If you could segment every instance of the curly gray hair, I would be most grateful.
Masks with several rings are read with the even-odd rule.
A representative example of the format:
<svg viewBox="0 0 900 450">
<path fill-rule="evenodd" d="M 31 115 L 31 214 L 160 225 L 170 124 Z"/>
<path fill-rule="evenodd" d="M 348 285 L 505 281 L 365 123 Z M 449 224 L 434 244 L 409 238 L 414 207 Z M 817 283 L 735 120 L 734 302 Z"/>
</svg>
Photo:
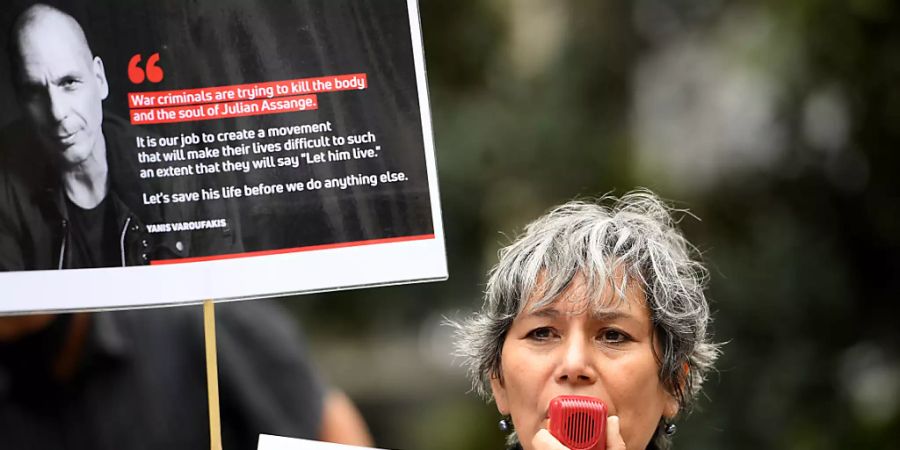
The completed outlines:
<svg viewBox="0 0 900 450">
<path fill-rule="evenodd" d="M 676 212 L 647 189 L 638 189 L 619 198 L 607 195 L 594 202 L 574 201 L 561 205 L 525 227 L 524 232 L 510 245 L 500 250 L 498 264 L 491 270 L 481 311 L 459 321 L 448 321 L 456 330 L 456 355 L 463 358 L 475 391 L 490 399 L 490 379 L 501 376 L 501 353 L 506 335 L 514 319 L 524 308 L 529 297 L 541 293 L 532 306 L 538 309 L 554 301 L 580 275 L 584 281 L 587 298 L 600 299 L 606 285 L 613 286 L 617 297 L 623 300 L 629 282 L 636 280 L 645 293 L 658 346 L 659 378 L 685 411 L 690 407 L 719 353 L 718 345 L 712 342 L 706 332 L 711 313 L 703 291 L 708 277 L 706 269 L 694 258 L 698 252 L 681 234 L 672 213 Z M 651 447 L 666 449 L 669 443 L 659 426 Z"/>
</svg>

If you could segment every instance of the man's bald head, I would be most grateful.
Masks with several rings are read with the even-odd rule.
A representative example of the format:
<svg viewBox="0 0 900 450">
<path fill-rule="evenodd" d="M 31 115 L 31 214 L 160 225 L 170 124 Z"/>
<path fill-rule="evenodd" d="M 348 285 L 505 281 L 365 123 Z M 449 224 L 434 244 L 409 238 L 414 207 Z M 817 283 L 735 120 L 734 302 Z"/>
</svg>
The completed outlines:
<svg viewBox="0 0 900 450">
<path fill-rule="evenodd" d="M 20 14 L 13 25 L 10 38 L 13 73 L 18 98 L 27 118 L 52 159 L 62 164 L 65 170 L 72 170 L 105 156 L 105 145 L 101 127 L 103 119 L 102 102 L 108 95 L 108 86 L 102 59 L 92 55 L 83 29 L 72 16 L 48 5 L 38 4 L 30 7 Z"/>
<path fill-rule="evenodd" d="M 52 6 L 38 3 L 29 7 L 19 14 L 11 27 L 9 39 L 9 55 L 13 79 L 19 80 L 24 48 L 34 36 L 52 34 L 61 42 L 65 42 L 69 50 L 76 53 L 80 57 L 89 61 L 94 57 L 83 29 L 76 19 L 67 13 Z"/>
</svg>

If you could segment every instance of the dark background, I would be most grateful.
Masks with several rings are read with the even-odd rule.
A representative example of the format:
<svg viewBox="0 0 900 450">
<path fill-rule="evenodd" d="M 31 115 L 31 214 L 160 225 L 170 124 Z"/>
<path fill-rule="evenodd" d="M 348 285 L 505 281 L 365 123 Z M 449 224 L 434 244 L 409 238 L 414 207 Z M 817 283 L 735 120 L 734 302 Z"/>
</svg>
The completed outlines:
<svg viewBox="0 0 900 450">
<path fill-rule="evenodd" d="M 195 176 L 200 186 L 251 185 L 338 178 L 350 175 L 405 171 L 410 181 L 399 183 L 241 199 L 233 207 L 240 212 L 245 249 L 249 251 L 432 233 L 432 224 L 411 46 L 408 40 L 408 15 L 405 1 L 287 0 L 260 2 L 198 0 L 190 1 L 45 1 L 73 15 L 83 26 L 93 51 L 104 63 L 111 94 L 104 102 L 105 113 L 128 118 L 127 92 L 186 89 L 366 72 L 370 86 L 365 90 L 318 94 L 319 110 L 312 111 L 139 127 L 140 132 L 158 136 L 177 136 L 183 133 L 217 132 L 332 121 L 334 135 L 374 133 L 381 148 L 380 158 L 305 166 Z M 20 11 L 34 1 L 13 0 L 0 14 L 0 25 L 3 29 L 0 59 L 0 126 L 21 116 L 10 81 L 6 52 L 7 30 Z M 134 54 L 142 54 L 141 68 L 151 54 L 159 52 L 164 77 L 161 83 L 133 85 L 127 78 L 128 62 Z M 299 155 L 302 151 L 284 151 L 274 156 Z M 286 138 L 269 139 L 262 142 L 283 142 Z"/>
<path fill-rule="evenodd" d="M 439 318 L 469 312 L 479 305 L 486 271 L 496 260 L 496 250 L 548 207 L 579 195 L 621 194 L 636 186 L 648 186 L 701 218 L 682 220 L 682 228 L 709 265 L 715 339 L 727 343 L 694 413 L 679 424 L 676 449 L 896 449 L 900 429 L 900 334 L 898 330 L 900 257 L 900 4 L 885 0 L 773 1 L 422 0 L 421 8 L 451 280 L 443 283 L 328 294 L 283 301 L 304 321 L 323 369 L 360 403 L 381 447 L 408 449 L 501 449 L 497 409 L 470 394 L 461 368 L 451 360 L 448 333 Z"/>
</svg>

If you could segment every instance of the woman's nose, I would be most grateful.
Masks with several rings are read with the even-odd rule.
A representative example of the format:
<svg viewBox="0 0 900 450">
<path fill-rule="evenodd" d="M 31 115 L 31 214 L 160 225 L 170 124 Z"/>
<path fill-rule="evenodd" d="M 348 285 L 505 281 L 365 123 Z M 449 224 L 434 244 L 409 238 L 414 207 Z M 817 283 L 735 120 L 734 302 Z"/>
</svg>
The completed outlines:
<svg viewBox="0 0 900 450">
<path fill-rule="evenodd" d="M 564 341 L 561 358 L 556 377 L 558 382 L 581 384 L 591 384 L 595 382 L 597 378 L 597 373 L 594 360 L 591 352 L 590 343 L 585 341 L 582 337 L 575 336 L 571 336 Z"/>
</svg>

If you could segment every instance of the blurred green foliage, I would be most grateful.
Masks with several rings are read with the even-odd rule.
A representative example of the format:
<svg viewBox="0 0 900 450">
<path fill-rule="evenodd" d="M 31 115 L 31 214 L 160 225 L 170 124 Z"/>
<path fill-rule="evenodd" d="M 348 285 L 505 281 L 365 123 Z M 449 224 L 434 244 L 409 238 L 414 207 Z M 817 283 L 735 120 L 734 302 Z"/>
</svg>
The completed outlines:
<svg viewBox="0 0 900 450">
<path fill-rule="evenodd" d="M 711 270 L 709 295 L 715 311 L 714 336 L 728 344 L 697 408 L 680 426 L 676 449 L 800 449 L 895 448 L 900 432 L 900 288 L 900 151 L 900 5 L 887 0 L 817 1 L 771 1 L 422 0 L 421 6 L 450 275 L 448 282 L 316 295 L 288 302 L 303 322 L 324 372 L 357 399 L 381 447 L 409 449 L 502 448 L 495 408 L 473 396 L 460 368 L 441 368 L 433 361 L 450 360 L 449 347 L 441 347 L 439 317 L 471 311 L 479 305 L 486 270 L 495 262 L 497 249 L 532 219 L 551 206 L 571 198 L 648 186 L 701 218 L 681 222 Z M 407 356 L 401 367 L 386 355 L 393 351 Z M 658 137 L 642 130 L 661 130 Z"/>
</svg>

